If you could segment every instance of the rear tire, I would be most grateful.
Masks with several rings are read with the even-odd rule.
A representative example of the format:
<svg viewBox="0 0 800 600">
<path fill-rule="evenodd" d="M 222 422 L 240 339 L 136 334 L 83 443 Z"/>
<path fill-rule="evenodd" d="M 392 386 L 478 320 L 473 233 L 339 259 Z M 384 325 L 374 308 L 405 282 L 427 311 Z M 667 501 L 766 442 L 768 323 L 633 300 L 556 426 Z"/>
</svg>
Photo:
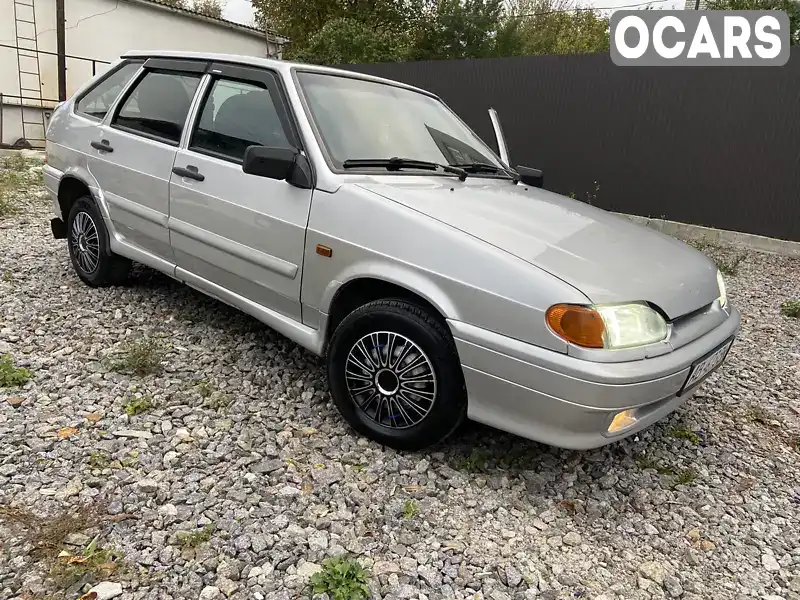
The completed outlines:
<svg viewBox="0 0 800 600">
<path fill-rule="evenodd" d="M 75 201 L 69 212 L 67 223 L 67 236 L 69 251 L 73 267 L 79 278 L 88 285 L 94 287 L 117 285 L 125 281 L 131 268 L 131 260 L 112 253 L 109 246 L 109 235 L 102 217 L 96 204 L 90 196 L 84 196 Z"/>
<path fill-rule="evenodd" d="M 333 334 L 328 351 L 328 376 L 334 403 L 344 418 L 356 431 L 382 444 L 399 450 L 414 451 L 436 444 L 451 434 L 466 417 L 467 399 L 463 374 L 452 337 L 443 323 L 421 307 L 402 300 L 377 300 L 360 307 L 344 318 Z"/>
</svg>

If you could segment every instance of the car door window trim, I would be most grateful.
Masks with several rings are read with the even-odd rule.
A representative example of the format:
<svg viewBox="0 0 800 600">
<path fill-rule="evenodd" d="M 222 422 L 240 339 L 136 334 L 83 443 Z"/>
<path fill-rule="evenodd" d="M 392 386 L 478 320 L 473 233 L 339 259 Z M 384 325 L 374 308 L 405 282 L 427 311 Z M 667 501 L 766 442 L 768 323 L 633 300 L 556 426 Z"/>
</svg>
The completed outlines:
<svg viewBox="0 0 800 600">
<path fill-rule="evenodd" d="M 147 61 L 117 100 L 110 118 L 108 125 L 113 129 L 161 143 L 173 147 L 178 148 L 186 130 L 187 124 L 192 113 L 192 108 L 202 83 L 205 78 L 202 73 L 195 70 L 188 71 L 184 70 L 174 70 L 166 68 L 147 68 Z M 190 101 L 186 116 L 184 118 L 180 136 L 178 141 L 168 138 L 118 124 L 119 115 L 126 102 L 138 87 L 145 77 L 153 73 L 160 73 L 179 76 L 186 75 L 198 78 L 198 84 Z M 174 64 L 180 64 L 198 61 L 165 61 Z"/>
<path fill-rule="evenodd" d="M 103 75 L 89 88 L 76 97 L 72 104 L 74 115 L 87 119 L 95 123 L 102 123 L 112 111 L 115 107 L 120 97 L 125 94 L 132 81 L 136 80 L 141 72 L 141 68 L 143 61 L 139 59 L 123 60 L 116 66 Z M 133 73 L 130 78 L 126 81 L 102 118 L 90 114 L 78 109 L 80 102 L 84 100 L 86 96 L 94 91 L 111 77 L 116 74 L 125 67 L 132 64 L 139 64 L 139 69 Z"/>
</svg>

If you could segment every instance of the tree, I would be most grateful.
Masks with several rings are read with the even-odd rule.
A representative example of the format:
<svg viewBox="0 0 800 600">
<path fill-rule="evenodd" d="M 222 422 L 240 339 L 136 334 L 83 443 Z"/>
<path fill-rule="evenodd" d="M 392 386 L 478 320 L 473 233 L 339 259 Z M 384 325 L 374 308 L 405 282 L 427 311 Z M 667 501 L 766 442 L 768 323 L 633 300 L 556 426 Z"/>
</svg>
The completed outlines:
<svg viewBox="0 0 800 600">
<path fill-rule="evenodd" d="M 784 11 L 788 14 L 790 23 L 790 45 L 796 45 L 800 44 L 800 2 L 797 0 L 706 0 L 706 8 L 712 10 L 771 10 Z"/>
<path fill-rule="evenodd" d="M 192 10 L 203 15 L 219 19 L 222 18 L 223 7 L 218 0 L 194 0 L 192 7 Z"/>
<path fill-rule="evenodd" d="M 581 9 L 565 0 L 517 0 L 508 19 L 520 21 L 516 28 L 519 39 L 520 55 L 536 55 L 601 52 L 609 50 L 609 19 L 592 10 Z"/>
<path fill-rule="evenodd" d="M 384 29 L 370 27 L 366 24 L 352 19 L 339 18 L 328 21 L 319 32 L 312 36 L 307 45 L 294 54 L 296 59 L 305 62 L 327 65 L 351 63 L 372 63 L 402 60 L 405 54 L 405 39 Z"/>
</svg>

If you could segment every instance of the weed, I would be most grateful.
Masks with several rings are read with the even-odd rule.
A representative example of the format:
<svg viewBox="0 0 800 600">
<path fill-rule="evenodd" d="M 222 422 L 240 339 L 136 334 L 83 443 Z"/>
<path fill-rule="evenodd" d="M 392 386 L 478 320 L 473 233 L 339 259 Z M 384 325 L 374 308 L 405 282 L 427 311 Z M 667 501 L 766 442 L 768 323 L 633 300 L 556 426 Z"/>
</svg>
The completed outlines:
<svg viewBox="0 0 800 600">
<path fill-rule="evenodd" d="M 13 272 L 10 270 L 6 270 L 3 274 L 3 281 L 7 283 L 9 283 L 13 282 Z"/>
<path fill-rule="evenodd" d="M 730 257 L 723 257 L 717 256 L 713 258 L 720 272 L 726 276 L 734 276 L 737 274 L 739 266 L 745 259 L 746 255 L 738 253 Z"/>
<path fill-rule="evenodd" d="M 0 357 L 0 387 L 4 387 L 21 386 L 29 380 L 31 376 L 31 372 L 27 369 L 20 367 L 14 367 L 10 353 Z"/>
<path fill-rule="evenodd" d="M 116 551 L 109 548 L 102 548 L 97 545 L 97 537 L 79 554 L 73 556 L 64 551 L 58 556 L 50 571 L 50 576 L 58 587 L 63 588 L 69 587 L 80 581 L 90 583 L 107 579 L 113 573 L 122 565 L 121 555 Z"/>
<path fill-rule="evenodd" d="M 125 456 L 119 460 L 120 466 L 124 468 L 134 468 L 138 467 L 140 460 L 140 455 L 138 449 L 132 450 Z"/>
<path fill-rule="evenodd" d="M 195 548 L 210 540 L 217 527 L 213 524 L 208 524 L 201 529 L 193 531 L 179 531 L 177 534 L 177 541 L 178 545 L 184 548 Z"/>
<path fill-rule="evenodd" d="M 2 168 L 7 171 L 16 172 L 20 172 L 27 171 L 33 163 L 20 153 L 14 153 L 4 158 L 2 165 Z"/>
<path fill-rule="evenodd" d="M 104 504 L 99 503 L 83 503 L 75 506 L 66 508 L 51 516 L 42 516 L 33 513 L 26 508 L 8 505 L 0 505 L 0 522 L 20 530 L 25 539 L 33 545 L 35 554 L 45 557 L 57 554 L 68 536 L 73 533 L 78 533 L 100 525 L 109 520 L 120 520 L 119 516 L 113 518 L 107 515 Z"/>
<path fill-rule="evenodd" d="M 476 447 L 472 449 L 470 454 L 457 461 L 456 468 L 471 473 L 476 473 L 484 471 L 488 465 L 489 453 L 484 449 Z"/>
<path fill-rule="evenodd" d="M 94 469 L 104 469 L 109 467 L 110 463 L 110 458 L 107 454 L 98 451 L 94 451 L 90 456 L 88 462 L 89 466 Z"/>
<path fill-rule="evenodd" d="M 108 359 L 108 365 L 111 370 L 124 373 L 131 372 L 139 376 L 157 373 L 162 370 L 162 361 L 165 355 L 164 346 L 156 339 L 146 336 L 136 340 L 125 343 L 119 353 Z"/>
<path fill-rule="evenodd" d="M 20 208 L 16 201 L 17 197 L 29 187 L 43 185 L 43 175 L 42 170 L 32 168 L 38 163 L 27 159 L 21 155 L 14 155 L 5 158 L 0 164 L 0 217 L 8 216 L 19 212 Z"/>
<path fill-rule="evenodd" d="M 201 398 L 207 398 L 211 396 L 215 390 L 213 384 L 206 380 L 201 380 L 197 385 L 197 390 Z"/>
<path fill-rule="evenodd" d="M 403 505 L 403 515 L 405 519 L 412 519 L 418 514 L 419 508 L 417 501 L 411 499 L 407 499 Z"/>
<path fill-rule="evenodd" d="M 694 431 L 690 429 L 686 428 L 681 428 L 677 427 L 672 429 L 667 434 L 674 438 L 686 440 L 692 444 L 697 445 L 701 443 L 702 439 L 700 435 Z"/>
<path fill-rule="evenodd" d="M 784 316 L 795 318 L 800 318 L 800 300 L 794 299 L 796 300 L 790 300 L 782 303 L 780 308 L 781 312 Z"/>
<path fill-rule="evenodd" d="M 688 485 L 694 482 L 697 478 L 698 474 L 694 469 L 688 468 L 680 471 L 675 474 L 675 478 L 672 483 L 671 486 L 673 489 L 680 485 Z"/>
<path fill-rule="evenodd" d="M 327 594 L 331 600 L 365 600 L 369 595 L 369 589 L 367 583 L 368 574 L 355 559 L 344 556 L 336 556 L 324 560 L 322 564 L 322 570 L 311 577 L 310 582 L 314 594 Z"/>
<path fill-rule="evenodd" d="M 658 472 L 659 474 L 671 476 L 676 474 L 674 467 L 663 466 L 654 459 L 643 455 L 640 455 L 636 460 L 638 466 L 642 469 L 652 469 Z"/>
<path fill-rule="evenodd" d="M 130 416 L 135 416 L 143 413 L 149 410 L 155 406 L 151 396 L 148 394 L 143 395 L 139 395 L 131 397 L 130 400 L 123 405 L 123 409 L 126 414 Z"/>
<path fill-rule="evenodd" d="M 213 392 L 210 396 L 206 397 L 203 403 L 203 406 L 212 410 L 220 411 L 226 408 L 230 405 L 231 401 L 230 397 L 226 394 L 222 392 Z"/>
</svg>

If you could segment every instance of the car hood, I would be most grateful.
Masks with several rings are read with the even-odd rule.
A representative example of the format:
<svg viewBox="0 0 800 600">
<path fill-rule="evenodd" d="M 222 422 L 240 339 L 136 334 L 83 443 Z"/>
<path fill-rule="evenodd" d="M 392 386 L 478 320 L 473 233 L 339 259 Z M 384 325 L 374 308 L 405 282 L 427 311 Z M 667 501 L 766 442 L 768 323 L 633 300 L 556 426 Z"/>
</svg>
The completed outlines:
<svg viewBox="0 0 800 600">
<path fill-rule="evenodd" d="M 585 203 L 543 190 L 499 179 L 469 178 L 463 183 L 450 179 L 427 177 L 408 177 L 408 181 L 398 181 L 399 177 L 393 177 L 391 182 L 361 181 L 357 185 L 476 237 L 560 278 L 584 293 L 594 303 L 647 301 L 661 308 L 671 320 L 708 305 L 720 295 L 716 278 L 716 267 L 710 259 L 682 242 Z"/>
</svg>

